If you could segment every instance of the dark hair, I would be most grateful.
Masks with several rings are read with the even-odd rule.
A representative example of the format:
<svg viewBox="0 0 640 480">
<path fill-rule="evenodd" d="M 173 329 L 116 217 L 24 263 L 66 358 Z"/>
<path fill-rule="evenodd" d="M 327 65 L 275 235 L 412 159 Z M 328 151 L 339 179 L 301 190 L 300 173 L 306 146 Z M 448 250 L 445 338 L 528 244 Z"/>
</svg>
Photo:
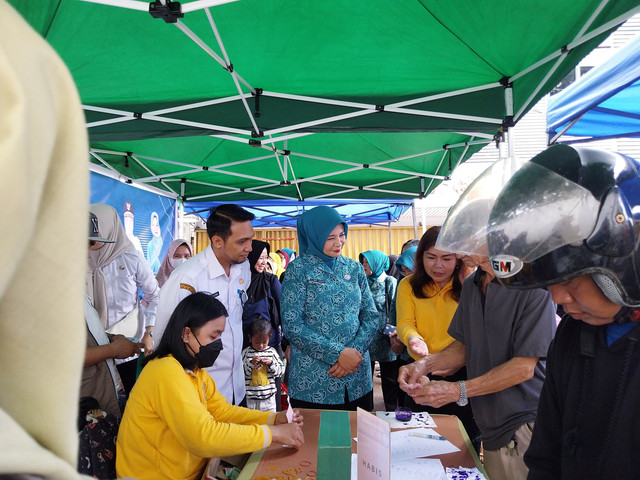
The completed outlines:
<svg viewBox="0 0 640 480">
<path fill-rule="evenodd" d="M 186 297 L 177 305 L 170 318 L 159 345 L 151 355 L 144 358 L 144 364 L 153 359 L 165 357 L 171 354 L 186 369 L 193 369 L 196 365 L 196 360 L 188 350 L 182 338 L 184 328 L 188 326 L 195 335 L 203 325 L 214 319 L 228 315 L 225 306 L 211 294 L 204 292 L 196 292 Z"/>
<path fill-rule="evenodd" d="M 211 209 L 210 215 L 207 220 L 207 233 L 210 240 L 215 234 L 225 240 L 231 235 L 231 228 L 232 222 L 244 222 L 254 220 L 255 216 L 250 212 L 235 204 L 223 204 Z"/>
<path fill-rule="evenodd" d="M 440 226 L 432 226 L 423 235 L 419 242 L 415 256 L 414 273 L 409 279 L 414 295 L 418 298 L 430 298 L 424 292 L 424 287 L 428 285 L 435 285 L 435 283 L 426 271 L 423 263 L 424 253 L 430 248 L 434 246 L 440 231 Z M 460 275 L 460 271 L 467 271 L 461 259 L 457 259 L 455 268 L 452 275 L 452 289 L 450 293 L 451 297 L 457 302 L 459 302 L 462 285 L 462 281 L 464 277 Z"/>
<path fill-rule="evenodd" d="M 270 322 L 264 317 L 260 315 L 256 315 L 249 327 L 248 336 L 251 337 L 255 335 L 266 334 L 270 334 L 272 329 Z"/>
</svg>

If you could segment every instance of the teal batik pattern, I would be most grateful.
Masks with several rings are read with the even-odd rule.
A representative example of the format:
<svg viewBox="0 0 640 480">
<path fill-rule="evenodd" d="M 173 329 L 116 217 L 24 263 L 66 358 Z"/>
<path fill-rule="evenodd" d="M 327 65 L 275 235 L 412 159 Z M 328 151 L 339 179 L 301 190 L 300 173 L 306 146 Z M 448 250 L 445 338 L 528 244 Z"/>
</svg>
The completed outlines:
<svg viewBox="0 0 640 480">
<path fill-rule="evenodd" d="M 288 387 L 289 395 L 293 398 L 308 402 L 327 404 L 345 404 L 345 388 L 351 400 L 355 400 L 371 391 L 373 387 L 368 349 L 378 328 L 379 318 L 362 266 L 354 260 L 340 256 L 332 269 L 316 255 L 307 253 L 299 257 L 288 266 L 282 287 L 281 306 L 283 331 L 291 346 L 291 367 Z M 341 378 L 330 377 L 327 371 L 336 363 L 341 352 L 345 347 L 356 348 L 364 357 L 356 372 Z"/>
<path fill-rule="evenodd" d="M 378 312 L 379 318 L 378 329 L 375 337 L 370 346 L 370 356 L 372 361 L 385 362 L 390 362 L 395 360 L 397 356 L 391 349 L 389 337 L 382 332 L 387 322 L 387 309 L 386 298 L 388 298 L 388 322 L 393 325 L 396 325 L 395 312 L 395 301 L 397 284 L 397 280 L 393 277 L 385 275 L 373 280 L 369 279 L 369 286 Z M 385 288 L 387 293 L 385 294 Z"/>
</svg>

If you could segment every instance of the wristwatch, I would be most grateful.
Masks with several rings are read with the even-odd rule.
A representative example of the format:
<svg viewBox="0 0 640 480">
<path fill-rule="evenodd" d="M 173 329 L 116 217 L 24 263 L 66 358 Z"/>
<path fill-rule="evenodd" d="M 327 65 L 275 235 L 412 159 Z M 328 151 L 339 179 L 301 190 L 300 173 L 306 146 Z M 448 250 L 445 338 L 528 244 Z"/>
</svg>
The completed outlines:
<svg viewBox="0 0 640 480">
<path fill-rule="evenodd" d="M 456 403 L 460 406 L 465 406 L 468 404 L 468 400 L 467 396 L 466 389 L 465 381 L 461 380 L 459 381 L 460 391 L 460 395 L 459 399 Z"/>
</svg>

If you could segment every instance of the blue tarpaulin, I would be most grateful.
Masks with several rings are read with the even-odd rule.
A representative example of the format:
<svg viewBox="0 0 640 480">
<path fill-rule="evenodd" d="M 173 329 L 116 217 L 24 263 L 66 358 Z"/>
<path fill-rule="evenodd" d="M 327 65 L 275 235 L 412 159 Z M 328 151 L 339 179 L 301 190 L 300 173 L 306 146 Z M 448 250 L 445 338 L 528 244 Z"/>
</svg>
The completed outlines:
<svg viewBox="0 0 640 480">
<path fill-rule="evenodd" d="M 630 42 L 606 62 L 594 68 L 573 84 L 549 100 L 547 118 L 547 132 L 552 144 L 555 136 L 562 143 L 573 143 L 587 139 L 602 139 L 620 137 L 640 137 L 640 36 Z"/>
<path fill-rule="evenodd" d="M 329 202 L 325 200 L 292 201 L 280 200 L 263 200 L 259 202 L 247 201 L 238 201 L 232 202 L 252 212 L 257 217 L 252 223 L 254 227 L 265 228 L 296 227 L 296 218 L 305 211 L 319 205 L 329 205 L 337 209 L 349 225 L 362 225 L 379 224 L 386 225 L 397 220 L 403 212 L 411 206 L 411 201 L 400 202 L 396 199 L 392 200 L 375 200 L 369 201 L 358 199 L 337 204 L 333 201 Z M 204 219 L 208 218 L 209 210 L 219 204 L 209 202 L 184 202 L 184 210 L 186 214 L 198 214 Z"/>
</svg>

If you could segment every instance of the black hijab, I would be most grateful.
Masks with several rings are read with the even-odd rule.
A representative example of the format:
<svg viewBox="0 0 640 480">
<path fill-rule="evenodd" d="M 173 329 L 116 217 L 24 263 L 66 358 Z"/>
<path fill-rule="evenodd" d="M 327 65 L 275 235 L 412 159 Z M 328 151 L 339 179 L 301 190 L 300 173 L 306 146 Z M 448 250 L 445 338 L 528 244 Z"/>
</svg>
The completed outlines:
<svg viewBox="0 0 640 480">
<path fill-rule="evenodd" d="M 252 250 L 248 256 L 251 272 L 251 282 L 247 291 L 248 303 L 254 303 L 261 300 L 267 296 L 269 292 L 270 280 L 270 273 L 264 271 L 260 274 L 255 270 L 255 266 L 263 251 L 266 247 L 268 255 L 270 252 L 270 244 L 259 240 L 253 239 L 252 242 Z"/>
</svg>

